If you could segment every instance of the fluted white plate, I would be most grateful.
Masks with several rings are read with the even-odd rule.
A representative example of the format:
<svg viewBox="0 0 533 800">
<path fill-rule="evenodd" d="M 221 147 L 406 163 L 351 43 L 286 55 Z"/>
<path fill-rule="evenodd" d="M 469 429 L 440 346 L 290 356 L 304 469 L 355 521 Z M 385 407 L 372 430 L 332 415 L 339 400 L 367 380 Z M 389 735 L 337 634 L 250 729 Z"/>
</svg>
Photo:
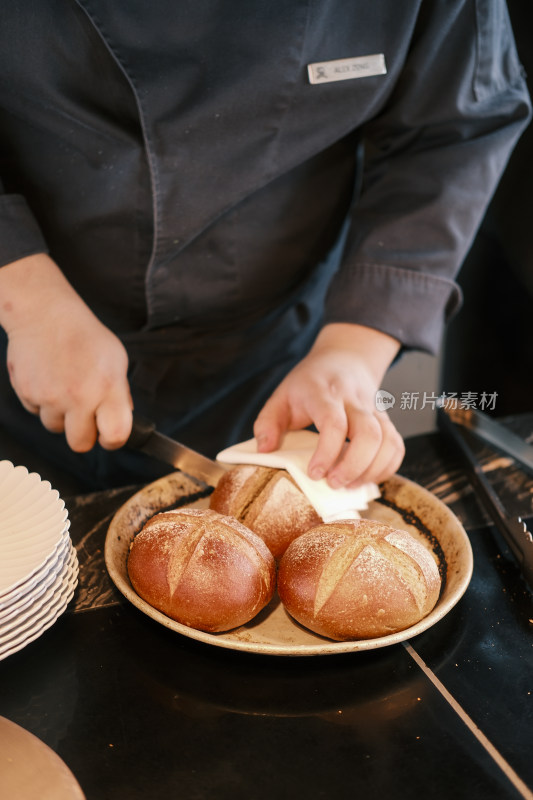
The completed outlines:
<svg viewBox="0 0 533 800">
<path fill-rule="evenodd" d="M 63 501 L 48 481 L 44 481 L 37 473 L 30 473 L 24 466 L 14 466 L 11 461 L 0 461 L 0 607 L 4 608 L 16 598 L 17 590 L 26 591 L 31 582 L 37 583 L 54 563 L 65 540 L 69 526 L 68 513 Z"/>
<path fill-rule="evenodd" d="M 5 612 L 9 612 L 19 601 L 24 601 L 28 596 L 32 594 L 33 589 L 38 586 L 49 577 L 49 573 L 53 571 L 58 562 L 68 554 L 71 546 L 71 539 L 66 529 L 61 541 L 56 549 L 37 571 L 33 573 L 27 580 L 19 584 L 8 593 L 0 597 L 0 618 Z"/>
<path fill-rule="evenodd" d="M 46 603 L 60 587 L 63 580 L 68 575 L 73 547 L 69 540 L 56 561 L 42 580 L 8 607 L 0 612 L 0 642 L 7 637 L 8 632 Z"/>
<path fill-rule="evenodd" d="M 74 594 L 78 579 L 79 566 L 75 548 L 71 546 L 69 559 L 55 581 L 52 591 L 48 591 L 30 607 L 29 613 L 23 612 L 13 625 L 6 629 L 4 635 L 0 630 L 0 660 L 18 651 L 37 638 L 50 628 L 67 607 Z"/>
</svg>

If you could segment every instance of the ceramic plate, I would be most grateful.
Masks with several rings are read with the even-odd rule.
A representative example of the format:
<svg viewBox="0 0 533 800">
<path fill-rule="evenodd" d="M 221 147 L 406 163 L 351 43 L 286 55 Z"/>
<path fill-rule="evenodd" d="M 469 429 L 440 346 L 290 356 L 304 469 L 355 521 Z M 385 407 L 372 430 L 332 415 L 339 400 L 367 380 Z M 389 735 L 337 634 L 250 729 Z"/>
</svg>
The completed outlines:
<svg viewBox="0 0 533 800">
<path fill-rule="evenodd" d="M 0 717 L 0 751 L 2 755 L 2 770 L 0 770 L 0 796 L 4 798 L 16 798 L 16 800 L 33 800 L 38 797 L 54 798 L 54 800 L 84 800 L 85 796 L 71 771 L 58 755 L 41 740 L 25 729 L 4 717 Z"/>
<path fill-rule="evenodd" d="M 69 524 L 67 510 L 57 491 L 52 488 L 49 482 L 43 481 L 37 473 L 31 473 L 23 466 L 15 466 L 9 461 L 0 461 L 0 602 L 3 606 L 13 596 L 17 588 L 24 585 L 45 566 L 52 561 L 63 542 Z"/>
<path fill-rule="evenodd" d="M 48 579 L 42 583 L 47 584 L 42 592 L 40 584 L 31 592 L 23 605 L 14 607 L 15 613 L 0 619 L 0 647 L 15 634 L 21 633 L 36 615 L 53 603 L 62 590 L 64 584 L 68 583 L 76 562 L 76 555 L 72 544 L 51 572 L 53 580 L 48 584 Z"/>
<path fill-rule="evenodd" d="M 49 568 L 40 581 L 26 591 L 19 594 L 13 602 L 0 610 L 0 640 L 14 619 L 30 611 L 39 602 L 48 591 L 55 589 L 57 582 L 61 581 L 67 565 L 71 557 L 72 545 L 68 538 L 58 554 L 54 562 L 50 564 Z"/>
<path fill-rule="evenodd" d="M 268 606 L 246 625 L 228 632 L 212 634 L 196 630 L 176 622 L 152 607 L 137 595 L 130 583 L 127 571 L 127 560 L 131 542 L 146 520 L 159 511 L 168 509 L 175 505 L 184 505 L 184 499 L 180 493 L 180 481 L 171 474 L 149 485 L 131 497 L 116 513 L 108 529 L 105 547 L 106 566 L 115 585 L 130 602 L 148 616 L 170 629 L 185 636 L 220 647 L 262 654 L 294 656 L 324 655 L 380 648 L 404 641 L 428 629 L 444 617 L 464 594 L 471 578 L 473 566 L 472 550 L 466 532 L 454 514 L 436 497 L 418 485 L 397 475 L 381 486 L 383 496 L 370 504 L 365 516 L 408 531 L 426 545 L 433 553 L 443 577 L 443 586 L 440 598 L 432 612 L 415 625 L 402 631 L 379 638 L 342 642 L 336 642 L 317 635 L 298 624 L 288 615 L 276 595 Z M 207 508 L 208 501 L 204 499 L 188 505 Z"/>
<path fill-rule="evenodd" d="M 0 637 L 0 660 L 18 651 L 37 638 L 50 628 L 67 607 L 74 594 L 78 578 L 78 562 L 75 548 L 72 546 L 69 560 L 54 591 L 40 602 L 35 604 L 30 615 L 24 616 L 20 619 L 20 624 L 7 631 L 5 637 Z"/>
<path fill-rule="evenodd" d="M 50 571 L 54 570 L 56 564 L 70 551 L 71 541 L 68 531 L 65 531 L 59 545 L 37 571 L 33 572 L 31 576 L 25 581 L 20 583 L 7 594 L 0 596 L 0 617 L 26 598 L 49 576 Z"/>
</svg>

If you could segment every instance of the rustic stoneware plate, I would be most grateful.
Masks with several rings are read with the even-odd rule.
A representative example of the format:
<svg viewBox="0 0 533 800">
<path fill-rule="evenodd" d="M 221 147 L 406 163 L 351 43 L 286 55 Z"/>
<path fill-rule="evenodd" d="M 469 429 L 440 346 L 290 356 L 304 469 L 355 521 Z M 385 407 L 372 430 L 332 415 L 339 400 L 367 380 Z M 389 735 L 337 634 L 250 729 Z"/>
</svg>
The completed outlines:
<svg viewBox="0 0 533 800">
<path fill-rule="evenodd" d="M 428 629 L 440 620 L 455 606 L 466 590 L 471 578 L 473 566 L 472 550 L 466 532 L 454 514 L 436 497 L 418 485 L 397 475 L 381 485 L 382 496 L 370 504 L 365 516 L 408 531 L 419 539 L 433 553 L 443 579 L 443 585 L 440 598 L 432 612 L 419 622 L 405 630 L 377 638 L 342 642 L 332 641 L 303 628 L 288 615 L 276 594 L 270 604 L 254 619 L 242 627 L 223 633 L 208 633 L 190 628 L 171 619 L 148 604 L 134 590 L 128 578 L 127 561 L 131 542 L 146 521 L 157 512 L 179 506 L 208 507 L 208 498 L 196 499 L 183 496 L 182 482 L 177 472 L 151 483 L 131 497 L 116 513 L 108 529 L 105 546 L 105 562 L 111 578 L 123 595 L 135 606 L 150 617 L 170 629 L 185 636 L 220 647 L 262 654 L 294 656 L 324 655 L 380 648 L 407 640 Z"/>
</svg>

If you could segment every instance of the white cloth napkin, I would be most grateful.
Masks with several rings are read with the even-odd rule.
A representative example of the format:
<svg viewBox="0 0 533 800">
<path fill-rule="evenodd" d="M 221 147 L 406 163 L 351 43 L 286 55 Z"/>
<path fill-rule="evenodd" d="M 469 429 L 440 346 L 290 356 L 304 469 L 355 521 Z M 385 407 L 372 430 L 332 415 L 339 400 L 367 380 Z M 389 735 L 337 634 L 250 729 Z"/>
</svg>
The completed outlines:
<svg viewBox="0 0 533 800">
<path fill-rule="evenodd" d="M 250 464 L 286 469 L 297 484 L 308 498 L 318 513 L 326 523 L 337 519 L 356 518 L 361 517 L 358 512 L 368 507 L 368 502 L 378 497 L 380 493 L 376 484 L 368 483 L 356 489 L 339 488 L 335 490 L 329 486 L 326 479 L 312 480 L 307 474 L 307 468 L 311 457 L 316 448 L 319 434 L 304 430 L 286 433 L 280 449 L 267 453 L 258 453 L 256 439 L 251 439 L 232 446 L 220 452 L 217 456 L 217 460 L 231 464 Z"/>
</svg>

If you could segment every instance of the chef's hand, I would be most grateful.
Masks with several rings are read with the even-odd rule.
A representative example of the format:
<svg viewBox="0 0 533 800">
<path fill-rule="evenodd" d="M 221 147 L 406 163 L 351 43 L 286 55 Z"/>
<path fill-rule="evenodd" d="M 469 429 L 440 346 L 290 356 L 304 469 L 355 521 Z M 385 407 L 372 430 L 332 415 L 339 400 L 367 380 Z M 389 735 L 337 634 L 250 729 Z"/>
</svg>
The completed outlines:
<svg viewBox="0 0 533 800">
<path fill-rule="evenodd" d="M 64 432 L 71 450 L 82 452 L 90 450 L 97 440 L 107 449 L 117 448 L 126 442 L 132 426 L 132 402 L 127 378 L 128 358 L 121 341 L 101 323 L 71 286 L 53 261 L 46 254 L 38 254 L 14 262 L 0 269 L 0 323 L 8 335 L 7 363 L 11 383 L 23 406 L 29 411 L 39 416 L 44 426 L 52 432 Z"/>
<path fill-rule="evenodd" d="M 319 433 L 318 443 L 309 465 L 309 476 L 315 479 L 325 477 L 334 489 L 342 486 L 353 488 L 366 482 L 379 482 L 391 476 L 399 468 L 405 452 L 403 441 L 385 412 L 376 409 L 376 394 L 386 371 L 399 349 L 399 343 L 388 335 L 360 325 L 339 323 L 324 326 L 308 355 L 288 374 L 267 402 L 256 419 L 254 431 L 260 453 L 277 449 L 285 431 L 302 429 L 314 424 Z"/>
</svg>

